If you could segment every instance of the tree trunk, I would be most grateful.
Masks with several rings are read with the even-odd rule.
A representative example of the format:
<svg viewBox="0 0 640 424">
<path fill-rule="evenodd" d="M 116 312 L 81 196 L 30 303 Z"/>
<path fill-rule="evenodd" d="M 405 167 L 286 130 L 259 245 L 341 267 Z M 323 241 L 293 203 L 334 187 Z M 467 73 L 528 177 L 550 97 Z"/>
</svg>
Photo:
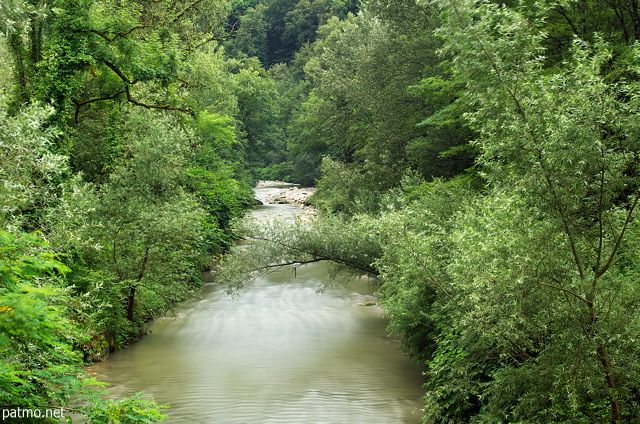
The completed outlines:
<svg viewBox="0 0 640 424">
<path fill-rule="evenodd" d="M 12 56 L 13 56 L 14 68 L 14 76 L 16 85 L 14 101 L 17 108 L 23 104 L 29 102 L 30 98 L 28 83 L 28 75 L 26 67 L 27 58 L 25 56 L 25 51 L 20 33 L 17 31 L 12 33 L 8 37 L 8 46 Z"/>
<path fill-rule="evenodd" d="M 617 393 L 617 386 L 612 374 L 612 369 L 606 346 L 604 342 L 601 342 L 596 348 L 596 355 L 602 367 L 605 382 L 609 390 L 610 420 L 610 424 L 617 424 L 621 422 L 621 417 Z M 598 319 L 598 315 L 594 303 L 592 296 L 589 296 L 588 303 L 588 307 L 590 316 L 589 325 L 589 331 L 594 338 L 598 335 L 598 331 L 596 327 Z M 598 281 L 594 281 L 594 288 Z"/>
<path fill-rule="evenodd" d="M 133 321 L 134 317 L 135 298 L 136 292 L 136 285 L 132 284 L 129 289 L 129 294 L 127 298 L 126 316 L 129 321 Z"/>
<path fill-rule="evenodd" d="M 636 41 L 640 40 L 640 15 L 638 9 L 638 0 L 629 0 L 629 12 L 630 12 L 633 29 L 634 37 Z"/>
</svg>

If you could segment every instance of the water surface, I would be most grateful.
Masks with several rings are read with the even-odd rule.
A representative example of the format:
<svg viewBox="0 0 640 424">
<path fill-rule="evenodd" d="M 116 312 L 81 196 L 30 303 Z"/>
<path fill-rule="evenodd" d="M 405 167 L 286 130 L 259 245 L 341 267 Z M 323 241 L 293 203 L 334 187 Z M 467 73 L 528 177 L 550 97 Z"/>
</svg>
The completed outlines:
<svg viewBox="0 0 640 424">
<path fill-rule="evenodd" d="M 296 424 L 322 423 L 335 424 L 346 423 L 389 424 L 418 422 L 422 382 L 421 369 L 401 354 L 398 337 L 388 337 L 385 330 L 386 322 L 377 306 L 361 306 L 365 302 L 376 302 L 367 278 L 351 278 L 346 285 L 320 294 L 316 290 L 327 277 L 326 263 L 315 263 L 297 269 L 285 268 L 255 281 L 236 298 L 228 297 L 224 288 L 212 282 L 204 283 L 201 300 L 185 304 L 172 316 L 158 319 L 151 327 L 151 333 L 132 347 L 112 355 L 109 359 L 88 368 L 88 373 L 111 384 L 110 391 L 116 395 L 129 395 L 144 390 L 160 403 L 170 403 L 168 423 L 273 423 Z M 265 205 L 257 208 L 253 215 L 263 219 L 279 216 L 286 220 L 302 211 L 287 205 Z M 258 191 L 256 196 L 263 199 L 278 188 L 265 188 Z"/>
</svg>

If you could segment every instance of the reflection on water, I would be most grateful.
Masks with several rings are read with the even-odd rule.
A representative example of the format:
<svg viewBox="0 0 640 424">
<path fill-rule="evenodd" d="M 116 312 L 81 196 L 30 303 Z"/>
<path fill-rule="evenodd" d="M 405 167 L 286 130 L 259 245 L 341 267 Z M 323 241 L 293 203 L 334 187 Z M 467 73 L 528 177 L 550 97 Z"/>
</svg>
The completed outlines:
<svg viewBox="0 0 640 424">
<path fill-rule="evenodd" d="M 385 424 L 418 422 L 422 379 L 420 369 L 400 353 L 397 338 L 386 337 L 385 322 L 377 306 L 367 307 L 359 304 L 374 301 L 366 279 L 351 279 L 346 286 L 319 294 L 315 291 L 325 277 L 326 264 L 316 263 L 299 268 L 295 275 L 289 267 L 258 280 L 234 299 L 224 294 L 224 288 L 212 283 L 204 284 L 202 300 L 185 305 L 173 316 L 157 320 L 151 327 L 152 333 L 130 348 L 114 354 L 107 361 L 88 367 L 88 373 L 112 384 L 110 391 L 117 395 L 129 395 L 144 390 L 161 403 L 171 403 L 168 423 L 376 423 Z M 294 208 L 281 205 L 270 205 L 259 208 L 257 214 L 291 214 Z"/>
</svg>

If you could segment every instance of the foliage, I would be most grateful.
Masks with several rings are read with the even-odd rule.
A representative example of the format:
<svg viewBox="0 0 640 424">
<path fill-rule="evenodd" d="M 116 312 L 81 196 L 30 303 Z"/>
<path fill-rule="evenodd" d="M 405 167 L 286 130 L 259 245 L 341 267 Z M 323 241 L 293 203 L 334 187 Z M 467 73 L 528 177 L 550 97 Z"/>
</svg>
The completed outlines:
<svg viewBox="0 0 640 424">
<path fill-rule="evenodd" d="M 158 410 L 167 406 L 158 406 L 154 401 L 142 401 L 135 397 L 118 401 L 101 400 L 96 391 L 87 386 L 98 382 L 82 378 L 81 359 L 72 347 L 85 337 L 84 333 L 72 318 L 75 312 L 70 306 L 71 297 L 64 280 L 65 274 L 71 270 L 58 260 L 40 236 L 24 233 L 15 235 L 0 229 L 0 375 L 0 404 L 7 406 L 19 406 L 25 408 L 59 407 L 83 413 L 88 418 L 88 422 L 139 422 L 141 417 L 151 418 L 158 422 L 167 417 Z M 42 422 L 41 418 L 25 418 L 21 422 Z M 108 416 L 110 421 L 98 420 L 98 416 Z M 76 407 L 81 401 L 84 406 Z"/>
<path fill-rule="evenodd" d="M 236 87 L 235 93 L 238 104 L 238 128 L 245 147 L 246 160 L 251 169 L 259 168 L 267 165 L 278 158 L 271 156 L 284 149 L 280 146 L 283 142 L 281 134 L 275 124 L 275 118 L 277 114 L 277 92 L 273 81 L 255 60 L 248 59 L 243 61 L 242 66 L 234 76 Z"/>
<path fill-rule="evenodd" d="M 436 345 L 435 340 L 439 335 L 438 327 L 443 319 L 440 299 L 448 299 L 453 289 L 451 279 L 444 265 L 449 262 L 453 247 L 448 239 L 455 223 L 455 215 L 477 196 L 469 181 L 461 178 L 445 182 L 441 180 L 420 183 L 406 176 L 400 189 L 388 194 L 384 202 L 388 206 L 376 224 L 381 237 L 385 241 L 382 254 L 375 264 L 384 283 L 380 293 L 384 307 L 390 319 L 389 329 L 403 334 L 402 347 L 406 353 L 421 360 L 430 359 Z"/>
<path fill-rule="evenodd" d="M 332 213 L 354 214 L 361 213 L 373 213 L 377 211 L 380 197 L 380 193 L 376 189 L 376 185 L 370 180 L 370 176 L 364 171 L 353 166 L 348 166 L 325 156 L 321 167 L 322 177 L 318 182 L 318 194 L 314 195 L 312 202 L 322 210 Z"/>
<path fill-rule="evenodd" d="M 52 110 L 46 107 L 33 106 L 14 117 L 8 116 L 6 100 L 0 97 L 0 177 L 2 181 L 0 188 L 0 226 L 10 225 L 17 227 L 23 225 L 33 228 L 38 226 L 38 218 L 32 214 L 34 209 L 50 207 L 55 201 L 60 176 L 66 172 L 67 157 L 51 152 L 52 142 L 57 133 L 54 129 L 44 127 L 46 120 L 51 116 Z"/>
<path fill-rule="evenodd" d="M 8 45 L 14 62 L 16 89 L 13 106 L 18 109 L 22 103 L 35 100 L 52 101 L 59 113 L 72 111 L 76 122 L 100 108 L 103 103 L 120 99 L 144 108 L 176 110 L 194 113 L 178 95 L 180 75 L 186 71 L 185 62 L 190 54 L 202 46 L 222 37 L 222 25 L 228 2 L 198 1 L 176 4 L 159 2 L 143 5 L 130 1 L 92 0 L 57 0 L 54 4 L 32 13 L 22 10 L 21 19 L 14 21 Z"/>
<path fill-rule="evenodd" d="M 380 240 L 367 217 L 361 220 L 348 221 L 338 217 L 328 216 L 313 222 L 303 219 L 290 223 L 278 220 L 262 223 L 249 221 L 240 230 L 249 237 L 249 242 L 240 246 L 234 253 L 224 258 L 219 269 L 218 281 L 228 285 L 230 292 L 236 292 L 248 283 L 247 275 L 258 276 L 289 265 L 296 267 L 309 263 L 328 260 L 334 263 L 338 269 L 349 270 L 360 275 L 367 274 L 374 276 L 377 272 L 372 263 L 379 257 L 381 249 Z M 331 278 L 325 283 L 328 287 L 332 282 Z"/>
<path fill-rule="evenodd" d="M 323 176 L 331 178 L 319 169 L 322 155 L 358 169 L 375 193 L 383 192 L 397 185 L 405 172 L 410 169 L 417 171 L 426 179 L 456 176 L 472 165 L 474 151 L 465 147 L 472 134 L 462 117 L 468 106 L 457 100 L 465 82 L 454 80 L 443 61 L 435 54 L 442 43 L 430 34 L 438 25 L 437 14 L 416 4 L 406 2 L 370 1 L 357 16 L 350 15 L 341 21 L 334 17 L 319 29 L 316 41 L 310 48 L 304 66 L 304 72 L 311 82 L 311 90 L 303 105 L 293 113 L 289 123 L 289 159 L 298 173 L 298 180 L 308 185 Z M 319 198 L 323 190 L 320 186 Z"/>
<path fill-rule="evenodd" d="M 99 270 L 102 278 L 100 299 L 109 303 L 100 311 L 103 329 L 114 334 L 121 345 L 138 336 L 140 325 L 185 297 L 192 285 L 195 264 L 207 245 L 221 242 L 206 239 L 225 237 L 216 231 L 217 225 L 207 222 L 206 212 L 200 205 L 196 196 L 185 190 L 189 151 L 194 143 L 192 135 L 176 126 L 171 118 L 148 120 L 153 112 L 131 112 L 125 126 L 128 132 L 121 147 L 125 154 L 117 160 L 107 182 L 98 190 L 80 190 L 75 197 L 69 197 L 65 207 L 77 210 L 72 214 L 61 213 L 57 225 L 64 226 L 65 232 L 59 240 L 63 244 L 68 231 L 79 234 L 80 241 L 92 240 L 78 250 L 73 241 L 65 248 L 76 251 L 82 264 L 95 272 Z M 78 219 L 79 210 L 87 217 L 83 220 Z M 82 211 L 86 204 L 92 205 L 91 209 Z"/>
<path fill-rule="evenodd" d="M 146 400 L 141 398 L 144 393 L 141 392 L 129 398 L 115 400 L 111 399 L 107 400 L 103 400 L 93 397 L 94 404 L 91 409 L 85 412 L 88 419 L 91 424 L 133 424 L 142 422 L 145 423 L 157 423 L 162 422 L 169 417 L 160 410 L 170 407 L 167 405 L 159 405 L 153 401 Z"/>
<path fill-rule="evenodd" d="M 633 422 L 638 420 L 638 353 L 635 343 L 640 322 L 632 312 L 639 301 L 633 289 L 637 268 L 638 145 L 637 80 L 637 6 L 622 2 L 456 1 L 411 2 L 383 0 L 369 2 L 357 16 L 329 20 L 319 31 L 315 43 L 300 53 L 308 83 L 302 106 L 288 109 L 289 162 L 303 182 L 319 181 L 315 202 L 325 212 L 343 214 L 351 218 L 321 218 L 318 223 L 289 229 L 280 250 L 251 246 L 268 269 L 284 262 L 313 260 L 312 246 L 333 245 L 322 259 L 341 258 L 339 246 L 350 241 L 333 236 L 353 226 L 374 237 L 373 272 L 384 278 L 381 293 L 391 320 L 391 329 L 405 333 L 403 348 L 429 365 L 424 422 Z M 279 240 L 279 230 L 267 229 L 263 238 Z M 288 68 L 276 68 L 283 81 L 291 79 Z M 421 18 L 409 19 L 408 9 Z M 324 232 L 317 239 L 315 225 Z M 475 157 L 476 167 L 466 172 Z"/>
<path fill-rule="evenodd" d="M 266 68 L 281 62 L 289 62 L 293 57 L 295 52 L 303 45 L 314 40 L 318 27 L 326 22 L 328 18 L 354 5 L 339 4 L 329 0 L 271 0 L 258 2 L 255 6 L 248 8 L 238 20 L 239 26 L 235 38 L 227 43 L 231 51 L 236 57 L 249 56 L 256 56 Z"/>
</svg>

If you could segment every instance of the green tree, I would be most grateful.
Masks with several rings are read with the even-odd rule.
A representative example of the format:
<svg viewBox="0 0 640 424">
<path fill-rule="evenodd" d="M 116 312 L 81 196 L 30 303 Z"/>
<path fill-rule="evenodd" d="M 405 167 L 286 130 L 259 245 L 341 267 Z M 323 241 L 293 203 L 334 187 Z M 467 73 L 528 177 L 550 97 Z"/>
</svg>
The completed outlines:
<svg viewBox="0 0 640 424">
<path fill-rule="evenodd" d="M 329 0 L 300 0 L 293 9 L 288 12 L 285 17 L 285 28 L 282 34 L 283 44 L 294 46 L 295 51 L 299 50 L 304 44 L 315 40 L 317 30 L 322 25 L 331 17 L 336 14 L 335 5 L 333 1 Z"/>
<path fill-rule="evenodd" d="M 0 229 L 0 402 L 4 407 L 39 408 L 60 408 L 83 414 L 89 423 L 116 422 L 138 422 L 151 419 L 158 423 L 167 417 L 159 409 L 167 406 L 158 406 L 155 402 L 139 400 L 135 397 L 118 401 L 103 400 L 98 396 L 103 394 L 89 386 L 101 383 L 83 376 L 81 356 L 72 348 L 87 336 L 74 318 L 78 312 L 74 310 L 75 302 L 63 278 L 70 270 L 58 260 L 40 236 L 22 233 L 13 234 Z M 20 422 L 28 423 L 43 422 L 41 418 L 23 418 Z"/>
<path fill-rule="evenodd" d="M 268 41 L 268 35 L 270 30 L 270 26 L 266 16 L 268 8 L 264 3 L 260 3 L 248 9 L 239 19 L 239 28 L 233 39 L 229 40 L 226 44 L 231 52 L 238 57 L 242 54 L 251 57 L 257 57 L 263 64 L 267 64 L 269 60 Z"/>
<path fill-rule="evenodd" d="M 569 61 L 554 69 L 545 69 L 543 17 L 549 12 L 548 4 L 536 3 L 530 8 L 510 8 L 487 2 L 443 3 L 448 18 L 441 32 L 456 57 L 454 71 L 470 78 L 466 95 L 476 109 L 470 120 L 479 133 L 480 162 L 492 189 L 486 198 L 460 215 L 451 236 L 455 250 L 445 267 L 451 278 L 449 312 L 431 366 L 427 408 L 429 417 L 441 421 L 467 420 L 572 422 L 573 418 L 588 422 L 629 422 L 637 419 L 635 350 L 629 342 L 639 323 L 627 312 L 637 304 L 628 270 L 638 267 L 626 252 L 633 250 L 638 201 L 635 84 L 610 84 L 602 73 L 611 56 L 608 44 L 601 41 L 591 45 L 576 39 Z M 458 376 L 454 387 L 442 375 Z"/>
<path fill-rule="evenodd" d="M 471 155 L 462 148 L 472 134 L 462 122 L 463 107 L 457 103 L 456 88 L 463 87 L 463 83 L 450 81 L 449 72 L 444 72 L 436 52 L 442 43 L 430 34 L 438 23 L 437 16 L 425 7 L 407 2 L 378 1 L 367 4 L 358 16 L 349 16 L 343 21 L 334 18 L 321 28 L 304 68 L 311 82 L 311 90 L 307 101 L 291 121 L 289 131 L 291 160 L 295 169 L 306 170 L 305 181 L 317 175 L 321 154 L 343 162 L 362 173 L 370 184 L 367 189 L 381 193 L 397 185 L 408 169 L 418 170 L 427 179 L 458 174 L 471 165 Z M 323 190 L 318 190 L 318 198 L 323 197 Z"/>
<path fill-rule="evenodd" d="M 9 117 L 7 103 L 4 98 L 0 97 L 0 166 L 0 226 L 6 228 L 10 226 L 14 228 L 24 226 L 31 229 L 36 229 L 42 224 L 41 219 L 44 210 L 55 205 L 60 182 L 67 169 L 67 157 L 51 152 L 52 142 L 57 133 L 53 128 L 44 129 L 46 122 L 53 112 L 51 108 L 35 106 L 26 109 L 13 117 Z"/>
<path fill-rule="evenodd" d="M 260 2 L 246 11 L 239 19 L 239 26 L 235 38 L 228 43 L 231 51 L 236 57 L 254 56 L 259 58 L 264 67 L 268 68 L 276 63 L 287 62 L 292 60 L 296 52 L 305 44 L 314 41 L 318 27 L 325 23 L 328 18 L 349 8 L 350 6 L 327 0 L 269 0 Z"/>
<path fill-rule="evenodd" d="M 190 54 L 204 45 L 224 36 L 222 26 L 228 6 L 228 2 L 199 1 L 170 4 L 160 2 L 144 5 L 129 1 L 93 0 L 58 0 L 49 7 L 24 3 L 11 9 L 12 15 L 8 44 L 13 60 L 16 91 L 15 106 L 37 99 L 53 103 L 58 113 L 71 112 L 76 122 L 91 113 L 92 107 L 99 103 L 121 99 L 142 107 L 193 112 L 175 92 L 180 86 L 179 78 L 185 70 L 183 63 Z"/>
<path fill-rule="evenodd" d="M 236 87 L 236 93 L 238 104 L 238 116 L 240 136 L 244 143 L 247 162 L 251 169 L 261 168 L 278 160 L 278 151 L 284 151 L 282 134 L 276 126 L 278 92 L 273 81 L 256 60 L 247 59 L 243 62 L 242 66 L 234 76 Z"/>
<path fill-rule="evenodd" d="M 105 331 L 122 346 L 138 336 L 141 325 L 176 302 L 185 298 L 197 282 L 194 277 L 199 258 L 210 245 L 225 244 L 216 239 L 223 237 L 215 221 L 209 219 L 197 196 L 188 189 L 191 150 L 197 145 L 195 136 L 177 124 L 174 118 L 159 116 L 152 111 L 138 111 L 134 109 L 128 113 L 122 147 L 123 154 L 118 158 L 106 182 L 97 189 L 82 189 L 70 192 L 53 222 L 53 229 L 59 228 L 56 240 L 62 249 L 72 254 L 72 263 L 78 272 L 74 278 L 78 287 L 85 292 L 94 291 L 100 300 L 109 304 L 100 311 L 101 316 L 96 318 L 99 331 Z"/>
</svg>

